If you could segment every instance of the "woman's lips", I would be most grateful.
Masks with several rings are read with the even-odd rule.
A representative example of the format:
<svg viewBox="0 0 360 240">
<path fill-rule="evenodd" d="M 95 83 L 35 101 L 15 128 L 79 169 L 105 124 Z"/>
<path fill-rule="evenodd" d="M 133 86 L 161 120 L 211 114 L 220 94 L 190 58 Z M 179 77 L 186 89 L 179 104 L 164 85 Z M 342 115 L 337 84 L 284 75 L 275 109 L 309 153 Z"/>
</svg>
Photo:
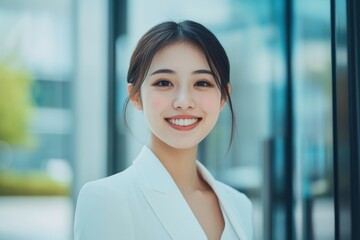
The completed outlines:
<svg viewBox="0 0 360 240">
<path fill-rule="evenodd" d="M 176 116 L 178 117 L 167 118 L 165 119 L 168 124 L 173 128 L 177 130 L 184 131 L 186 131 L 191 130 L 197 126 L 202 119 L 202 118 L 195 117 L 191 116 L 182 117 Z"/>
</svg>

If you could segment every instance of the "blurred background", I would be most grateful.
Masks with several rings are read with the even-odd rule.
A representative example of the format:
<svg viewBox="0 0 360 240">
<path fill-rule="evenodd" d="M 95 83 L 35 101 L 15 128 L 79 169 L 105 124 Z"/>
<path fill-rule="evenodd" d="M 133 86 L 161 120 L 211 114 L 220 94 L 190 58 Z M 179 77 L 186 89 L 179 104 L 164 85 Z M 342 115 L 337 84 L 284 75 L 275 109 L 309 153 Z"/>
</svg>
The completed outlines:
<svg viewBox="0 0 360 240">
<path fill-rule="evenodd" d="M 344 40 L 334 44 L 335 37 L 346 34 L 346 25 L 334 26 L 335 15 L 347 21 L 346 2 L 319 0 L 213 0 L 209 1 L 121 0 L 61 0 L 56 1 L 34 0 L 0 0 L 0 239 L 9 240 L 72 240 L 72 225 L 77 195 L 83 183 L 119 172 L 129 166 L 147 139 L 148 132 L 141 113 L 129 109 L 128 117 L 131 133 L 123 125 L 122 107 L 126 96 L 126 76 L 130 57 L 139 38 L 152 26 L 166 20 L 179 21 L 189 19 L 200 22 L 214 32 L 227 51 L 231 64 L 232 99 L 236 117 L 237 132 L 232 146 L 227 153 L 230 134 L 230 110 L 225 108 L 213 132 L 201 143 L 198 157 L 218 179 L 247 194 L 253 202 L 255 239 L 290 239 L 323 240 L 343 236 L 354 236 L 351 231 L 343 233 L 339 220 L 343 204 L 336 196 L 337 190 L 351 192 L 352 185 L 346 181 L 337 189 L 338 178 L 345 179 L 349 172 L 337 172 L 337 161 L 350 161 L 347 154 L 343 160 L 336 157 L 338 144 L 335 123 L 347 125 L 339 120 L 336 114 L 340 108 L 345 117 L 351 104 L 340 102 L 349 97 L 347 92 L 335 99 L 334 92 L 337 69 L 347 69 L 347 53 L 349 48 Z M 353 126 L 359 126 L 358 118 Z M 351 148 L 348 142 L 344 147 Z"/>
</svg>

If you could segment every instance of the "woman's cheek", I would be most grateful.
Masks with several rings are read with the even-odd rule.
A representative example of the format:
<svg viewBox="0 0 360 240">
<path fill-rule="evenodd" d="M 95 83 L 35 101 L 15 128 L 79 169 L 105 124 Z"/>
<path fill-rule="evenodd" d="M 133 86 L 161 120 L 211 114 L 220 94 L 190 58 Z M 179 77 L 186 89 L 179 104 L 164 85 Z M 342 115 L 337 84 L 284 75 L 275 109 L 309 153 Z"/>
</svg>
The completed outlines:
<svg viewBox="0 0 360 240">
<path fill-rule="evenodd" d="M 159 110 L 163 108 L 163 106 L 167 104 L 169 100 L 168 98 L 167 100 L 165 96 L 164 98 L 164 94 L 154 93 L 150 94 L 149 95 L 145 101 L 146 101 L 145 104 L 150 105 L 148 106 L 154 110 L 154 108 Z"/>
<path fill-rule="evenodd" d="M 219 96 L 215 95 L 216 96 L 212 95 L 211 96 L 207 95 L 203 95 L 200 99 L 199 97 L 198 103 L 200 103 L 202 107 L 203 106 L 209 111 L 219 111 L 221 106 L 221 98 Z"/>
</svg>

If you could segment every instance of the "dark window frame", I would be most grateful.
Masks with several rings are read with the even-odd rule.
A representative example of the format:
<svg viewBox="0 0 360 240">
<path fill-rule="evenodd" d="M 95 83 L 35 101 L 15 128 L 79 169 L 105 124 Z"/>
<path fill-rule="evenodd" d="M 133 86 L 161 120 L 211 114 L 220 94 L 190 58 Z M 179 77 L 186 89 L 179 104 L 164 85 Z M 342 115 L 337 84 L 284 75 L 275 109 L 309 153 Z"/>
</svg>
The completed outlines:
<svg viewBox="0 0 360 240">
<path fill-rule="evenodd" d="M 333 93 L 334 143 L 334 175 L 335 197 L 335 229 L 336 239 L 360 239 L 360 228 L 357 226 L 360 220 L 360 179 L 359 175 L 360 171 L 359 139 L 360 127 L 360 41 L 360 15 L 358 9 L 360 9 L 360 3 L 356 0 L 349 0 L 345 1 L 337 0 L 331 0 L 332 41 L 332 59 Z"/>
<path fill-rule="evenodd" d="M 124 159 L 120 159 L 120 155 L 125 157 L 126 153 L 126 142 L 124 133 L 120 132 L 120 129 L 118 125 L 118 120 L 117 109 L 119 109 L 117 103 L 118 88 L 116 70 L 117 63 L 116 48 L 116 43 L 119 36 L 126 34 L 127 18 L 127 0 L 108 0 L 108 16 L 109 14 L 108 23 L 108 80 L 107 119 L 107 175 L 111 175 L 126 169 L 126 164 Z"/>
</svg>

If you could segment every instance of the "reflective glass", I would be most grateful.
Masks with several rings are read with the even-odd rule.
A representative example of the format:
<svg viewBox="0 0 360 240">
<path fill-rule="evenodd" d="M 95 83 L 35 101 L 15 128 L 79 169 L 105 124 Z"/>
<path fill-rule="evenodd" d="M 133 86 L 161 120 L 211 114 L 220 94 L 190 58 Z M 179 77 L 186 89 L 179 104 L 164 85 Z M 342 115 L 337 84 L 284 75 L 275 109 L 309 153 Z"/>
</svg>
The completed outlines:
<svg viewBox="0 0 360 240">
<path fill-rule="evenodd" d="M 332 103 L 331 47 L 330 8 L 330 2 L 321 0 L 313 1 L 294 1 L 294 29 L 293 70 L 295 129 L 294 133 L 295 139 L 295 201 L 296 233 L 297 239 L 335 239 L 333 175 L 333 138 Z"/>
</svg>

